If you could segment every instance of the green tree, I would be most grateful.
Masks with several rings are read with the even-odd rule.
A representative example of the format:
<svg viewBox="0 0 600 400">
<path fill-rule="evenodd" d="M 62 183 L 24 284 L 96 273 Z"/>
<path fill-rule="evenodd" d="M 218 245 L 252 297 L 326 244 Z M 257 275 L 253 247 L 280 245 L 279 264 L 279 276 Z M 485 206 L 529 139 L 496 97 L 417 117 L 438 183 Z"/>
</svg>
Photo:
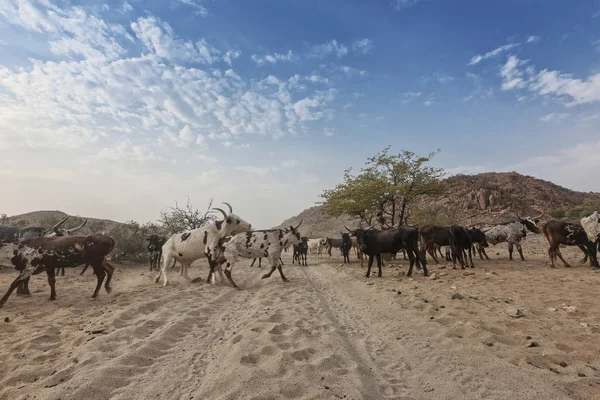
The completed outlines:
<svg viewBox="0 0 600 400">
<path fill-rule="evenodd" d="M 389 228 L 406 223 L 407 207 L 411 206 L 415 199 L 423 195 L 436 195 L 443 189 L 440 182 L 444 170 L 428 165 L 438 151 L 431 153 L 427 156 L 418 156 L 414 152 L 403 150 L 397 154 L 390 154 L 390 146 L 374 156 L 367 159 L 365 166 L 358 175 L 352 175 L 352 168 L 345 171 L 343 181 L 334 188 L 323 192 L 321 196 L 325 211 L 334 216 L 345 214 L 359 218 L 361 222 L 371 225 L 377 223 L 383 228 Z"/>
<path fill-rule="evenodd" d="M 0 225 L 8 225 L 9 222 L 7 214 L 3 213 L 1 214 L 0 215 Z"/>
</svg>

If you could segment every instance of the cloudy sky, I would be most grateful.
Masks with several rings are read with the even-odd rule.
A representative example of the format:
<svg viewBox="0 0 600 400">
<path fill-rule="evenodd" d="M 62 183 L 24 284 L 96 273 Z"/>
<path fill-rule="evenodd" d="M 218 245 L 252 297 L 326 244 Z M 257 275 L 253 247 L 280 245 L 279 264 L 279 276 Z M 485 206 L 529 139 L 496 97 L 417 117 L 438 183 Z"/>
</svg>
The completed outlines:
<svg viewBox="0 0 600 400">
<path fill-rule="evenodd" d="M 41 209 L 59 209 L 69 213 L 121 220 L 155 221 L 161 209 L 190 196 L 193 204 L 202 207 L 210 197 L 232 203 L 237 212 L 256 227 L 270 227 L 314 204 L 322 190 L 336 184 L 347 166 L 361 167 L 365 159 L 389 145 L 423 154 L 441 148 L 435 164 L 454 173 L 515 170 L 579 190 L 600 190 L 600 1 L 529 0 L 482 1 L 454 0 L 252 0 L 0 0 L 0 182 L 2 189 L 1 212 L 12 214 Z"/>
</svg>

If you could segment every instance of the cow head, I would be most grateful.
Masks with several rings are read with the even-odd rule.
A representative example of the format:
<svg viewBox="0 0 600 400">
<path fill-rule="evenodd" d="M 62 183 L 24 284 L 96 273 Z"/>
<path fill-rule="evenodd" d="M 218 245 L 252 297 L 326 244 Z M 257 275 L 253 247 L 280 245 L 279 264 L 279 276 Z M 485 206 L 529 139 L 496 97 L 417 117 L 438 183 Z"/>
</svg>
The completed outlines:
<svg viewBox="0 0 600 400">
<path fill-rule="evenodd" d="M 153 234 L 153 235 L 148 236 L 145 240 L 149 242 L 147 248 L 149 252 L 158 251 L 162 246 L 165 242 L 165 238 L 161 236 Z"/>
<path fill-rule="evenodd" d="M 225 202 L 222 203 L 227 206 L 229 210 L 229 214 L 223 210 L 219 208 L 212 208 L 219 212 L 223 215 L 224 219 L 220 221 L 214 221 L 213 226 L 220 232 L 221 236 L 233 235 L 239 233 L 248 231 L 252 228 L 251 224 L 247 222 L 237 215 L 232 212 L 233 211 L 231 205 Z"/>
<path fill-rule="evenodd" d="M 87 219 L 80 225 L 74 228 L 68 229 L 60 229 L 70 217 L 69 215 L 52 227 L 52 231 L 45 235 L 49 237 L 62 236 L 70 236 L 74 234 L 86 225 Z"/>
<path fill-rule="evenodd" d="M 301 243 L 303 238 L 302 239 L 300 233 L 298 230 L 299 227 L 302 223 L 302 219 L 299 224 L 296 226 L 290 226 L 286 228 L 285 227 L 284 233 L 283 240 L 292 245 Z"/>
<path fill-rule="evenodd" d="M 469 229 L 468 229 L 470 236 L 471 234 L 472 241 L 480 244 L 484 247 L 488 247 L 489 245 L 486 238 L 485 234 L 480 229 L 476 228 L 471 228 Z"/>
<path fill-rule="evenodd" d="M 539 223 L 540 219 L 545 214 L 544 210 L 540 215 L 533 217 L 530 216 L 523 218 L 519 216 L 518 211 L 516 214 L 519 222 L 525 226 L 527 230 L 528 230 L 534 233 L 541 233 L 541 231 L 538 227 L 537 224 Z"/>
<path fill-rule="evenodd" d="M 361 252 L 365 253 L 367 249 L 366 240 L 367 235 L 369 231 L 361 228 L 355 230 L 351 230 L 345 226 L 344 226 L 351 236 L 355 237 L 359 246 Z"/>
<path fill-rule="evenodd" d="M 346 233 L 340 232 L 342 237 L 342 247 L 344 248 L 348 248 L 352 246 L 352 240 L 349 233 Z"/>
</svg>

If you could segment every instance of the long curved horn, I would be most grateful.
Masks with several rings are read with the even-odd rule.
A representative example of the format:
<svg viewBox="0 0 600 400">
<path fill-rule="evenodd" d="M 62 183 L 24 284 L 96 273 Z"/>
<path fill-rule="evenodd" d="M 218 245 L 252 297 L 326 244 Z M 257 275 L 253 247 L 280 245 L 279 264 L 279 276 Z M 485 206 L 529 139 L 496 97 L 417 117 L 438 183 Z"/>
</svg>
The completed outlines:
<svg viewBox="0 0 600 400">
<path fill-rule="evenodd" d="M 227 219 L 228 215 L 225 212 L 225 211 L 219 208 L 214 208 L 212 209 L 218 211 L 222 213 L 225 219 Z"/>
<path fill-rule="evenodd" d="M 349 232 L 351 232 L 349 233 L 355 232 L 353 231 L 346 227 L 348 226 L 344 225 L 345 229 Z"/>
<path fill-rule="evenodd" d="M 70 217 L 68 214 L 67 217 L 66 217 L 55 225 L 53 226 L 52 231 L 58 233 L 58 230 Z"/>
<path fill-rule="evenodd" d="M 534 219 L 538 219 L 542 218 L 545 214 L 545 209 L 540 215 L 533 218 Z"/>
<path fill-rule="evenodd" d="M 230 215 L 233 211 L 232 207 L 229 203 L 225 202 L 221 202 L 224 204 L 228 207 Z"/>
<path fill-rule="evenodd" d="M 87 218 L 81 225 L 75 228 L 69 230 L 69 231 L 71 234 L 78 231 L 79 230 L 85 226 L 87 222 Z"/>
<path fill-rule="evenodd" d="M 299 224 L 295 227 L 294 228 L 294 229 L 298 229 L 301 224 L 302 224 L 303 220 L 301 220 Z"/>
</svg>

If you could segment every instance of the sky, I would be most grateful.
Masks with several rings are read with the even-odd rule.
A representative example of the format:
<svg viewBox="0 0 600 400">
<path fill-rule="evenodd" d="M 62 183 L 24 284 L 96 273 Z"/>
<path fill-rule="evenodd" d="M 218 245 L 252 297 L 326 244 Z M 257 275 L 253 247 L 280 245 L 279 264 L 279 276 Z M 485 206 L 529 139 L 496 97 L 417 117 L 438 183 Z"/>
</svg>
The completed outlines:
<svg viewBox="0 0 600 400">
<path fill-rule="evenodd" d="M 368 157 L 391 145 L 393 151 L 410 150 L 423 155 L 440 148 L 432 163 L 451 174 L 514 170 L 581 191 L 600 191 L 600 1 L 528 0 L 479 1 L 473 0 L 107 0 L 1 0 L 0 5 L 0 184 L 3 189 L 0 212 L 11 215 L 42 209 L 117 220 L 156 221 L 162 209 L 187 200 L 202 209 L 210 198 L 231 203 L 236 213 L 258 228 L 269 228 L 315 204 L 323 190 L 336 185 L 347 167 L 360 168 Z"/>
</svg>

